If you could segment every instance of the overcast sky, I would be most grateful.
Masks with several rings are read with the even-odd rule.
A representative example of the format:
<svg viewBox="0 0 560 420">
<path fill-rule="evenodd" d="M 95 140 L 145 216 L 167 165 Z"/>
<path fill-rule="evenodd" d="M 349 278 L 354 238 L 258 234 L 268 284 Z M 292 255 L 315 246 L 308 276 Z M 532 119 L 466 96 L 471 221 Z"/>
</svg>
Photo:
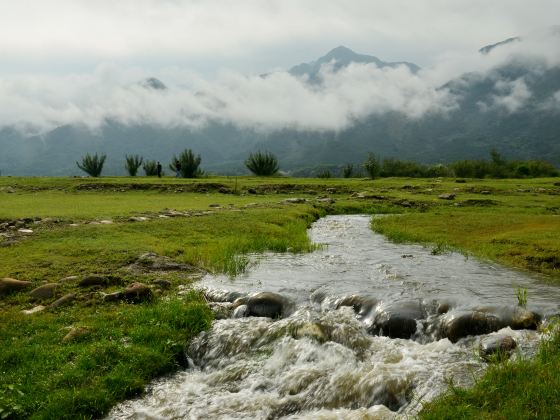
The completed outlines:
<svg viewBox="0 0 560 420">
<path fill-rule="evenodd" d="M 431 113 L 445 113 L 456 109 L 457 99 L 441 86 L 467 72 L 484 73 L 513 59 L 536 63 L 535 72 L 560 65 L 560 29 L 543 37 L 534 34 L 560 22 L 560 0 L 406 0 L 0 0 L 0 126 L 14 126 L 29 133 L 44 132 L 64 124 L 83 124 L 96 130 L 109 118 L 130 124 L 151 123 L 167 126 L 200 127 L 213 120 L 264 129 L 340 130 L 369 115 L 397 111 L 415 119 Z M 424 68 L 416 74 L 405 68 L 378 68 L 373 65 L 353 65 L 337 73 L 325 68 L 320 90 L 281 70 L 318 58 L 340 44 L 359 52 L 374 55 L 385 61 L 411 61 Z M 500 107 L 516 113 L 534 96 L 523 78 L 513 80 L 494 80 L 497 95 L 492 101 L 480 105 L 482 110 Z M 486 55 L 478 53 L 478 48 L 518 35 L 530 35 L 522 42 L 506 46 Z M 148 90 L 137 82 L 152 76 L 160 78 L 170 89 L 164 91 Z M 560 90 L 543 106 L 560 108 Z"/>
<path fill-rule="evenodd" d="M 102 63 L 133 67 L 156 73 L 164 68 L 175 67 L 211 75 L 224 68 L 246 73 L 258 73 L 290 67 L 303 61 L 311 61 L 340 44 L 360 52 L 375 55 L 386 61 L 410 60 L 424 67 L 432 65 L 438 58 L 450 52 L 474 51 L 482 46 L 558 23 L 560 14 L 560 0 L 332 0 L 0 0 L 0 74 L 73 73 L 90 72 Z"/>
</svg>

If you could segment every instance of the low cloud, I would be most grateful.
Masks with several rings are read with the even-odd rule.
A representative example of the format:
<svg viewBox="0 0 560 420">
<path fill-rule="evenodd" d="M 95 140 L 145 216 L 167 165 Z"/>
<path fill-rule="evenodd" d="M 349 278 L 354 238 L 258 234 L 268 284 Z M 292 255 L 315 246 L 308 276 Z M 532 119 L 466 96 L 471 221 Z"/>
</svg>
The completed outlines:
<svg viewBox="0 0 560 420">
<path fill-rule="evenodd" d="M 169 127 L 188 127 L 196 129 L 214 121 L 263 130 L 290 128 L 305 130 L 341 130 L 368 116 L 396 112 L 413 119 L 435 114 L 445 114 L 457 109 L 460 98 L 440 86 L 466 73 L 476 74 L 471 79 L 482 79 L 493 73 L 494 95 L 482 108 L 487 109 L 499 107 L 509 112 L 516 112 L 523 108 L 533 95 L 525 79 L 496 79 L 494 69 L 506 63 L 521 63 L 534 75 L 560 65 L 559 35 L 542 34 L 530 37 L 523 41 L 497 48 L 489 53 L 443 57 L 432 67 L 413 74 L 405 65 L 397 68 L 378 68 L 371 64 L 354 64 L 335 72 L 328 64 L 321 69 L 322 84 L 311 84 L 286 72 L 277 72 L 264 76 L 248 76 L 231 72 L 222 73 L 214 80 L 206 80 L 198 75 L 188 74 L 180 69 L 162 70 L 160 76 L 169 89 L 161 90 L 147 88 L 139 82 L 151 75 L 140 70 L 104 65 L 91 74 L 55 76 L 15 76 L 0 78 L 0 126 L 14 126 L 29 133 L 41 133 L 62 125 L 71 124 L 85 125 L 93 130 L 98 129 L 108 120 L 115 120 L 127 125 L 151 124 Z M 558 92 L 551 101 L 560 101 Z"/>
</svg>

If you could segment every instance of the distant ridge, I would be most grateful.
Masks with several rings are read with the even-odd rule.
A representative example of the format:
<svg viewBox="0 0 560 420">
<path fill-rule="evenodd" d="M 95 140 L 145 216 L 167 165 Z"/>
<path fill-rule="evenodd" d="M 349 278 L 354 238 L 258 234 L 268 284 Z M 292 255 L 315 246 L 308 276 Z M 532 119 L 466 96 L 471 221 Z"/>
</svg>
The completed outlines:
<svg viewBox="0 0 560 420">
<path fill-rule="evenodd" d="M 325 55 L 314 61 L 297 65 L 290 69 L 289 73 L 297 77 L 307 76 L 310 81 L 316 82 L 319 78 L 319 73 L 323 65 L 329 64 L 333 63 L 333 70 L 337 71 L 353 63 L 375 64 L 378 68 L 389 67 L 394 68 L 400 66 L 407 66 L 412 72 L 416 72 L 421 68 L 414 63 L 406 62 L 386 62 L 374 56 L 357 53 L 344 46 L 338 46 L 330 51 Z"/>
</svg>

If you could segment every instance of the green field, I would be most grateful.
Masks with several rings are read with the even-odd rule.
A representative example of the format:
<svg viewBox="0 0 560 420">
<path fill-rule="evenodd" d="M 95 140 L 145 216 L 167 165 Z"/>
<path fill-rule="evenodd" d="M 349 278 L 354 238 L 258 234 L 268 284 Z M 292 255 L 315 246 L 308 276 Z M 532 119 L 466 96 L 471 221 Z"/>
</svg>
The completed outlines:
<svg viewBox="0 0 560 420">
<path fill-rule="evenodd" d="M 396 179 L 313 179 L 238 177 L 220 177 L 191 180 L 170 178 L 14 178 L 0 177 L 0 276 L 33 282 L 25 291 L 0 296 L 0 418 L 88 418 L 101 416 L 116 403 L 139 393 L 151 379 L 181 367 L 184 342 L 210 326 L 212 314 L 201 296 L 188 290 L 202 270 L 235 274 L 246 268 L 246 252 L 308 252 L 314 249 L 305 232 L 315 219 L 327 214 L 356 213 L 389 213 L 395 216 L 376 219 L 371 227 L 395 241 L 419 242 L 438 249 L 452 249 L 524 270 L 544 273 L 550 282 L 560 283 L 560 179 L 510 180 Z M 430 405 L 421 415 L 432 418 L 511 418 L 511 412 L 522 418 L 552 418 L 558 416 L 560 340 L 555 336 L 534 361 L 498 364 L 470 391 L 451 389 L 450 394 Z M 136 281 L 153 286 L 151 298 L 139 303 L 105 301 L 101 293 L 115 292 Z M 192 268 L 188 271 L 131 270 L 140 256 L 148 252 Z M 58 283 L 55 297 L 33 300 L 27 292 L 44 283 Z M 30 315 L 21 312 L 40 305 L 46 306 L 65 294 L 76 294 L 71 302 Z M 89 274 L 108 279 L 102 290 L 80 287 L 78 281 Z M 283 200 L 303 197 L 306 201 L 295 205 Z M 456 194 L 453 200 L 440 199 L 439 194 Z M 519 388 L 512 388 L 520 377 Z"/>
</svg>

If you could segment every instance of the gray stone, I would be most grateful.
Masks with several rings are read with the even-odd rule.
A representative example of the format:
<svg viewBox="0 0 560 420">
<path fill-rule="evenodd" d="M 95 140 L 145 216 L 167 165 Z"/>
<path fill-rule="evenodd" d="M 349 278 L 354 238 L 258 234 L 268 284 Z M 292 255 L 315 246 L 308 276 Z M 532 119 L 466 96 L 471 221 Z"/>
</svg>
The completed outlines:
<svg viewBox="0 0 560 420">
<path fill-rule="evenodd" d="M 37 300 L 41 300 L 50 299 L 54 297 L 56 293 L 56 290 L 60 284 L 56 283 L 48 283 L 50 284 L 45 284 L 34 289 L 29 294 L 31 298 Z"/>
<path fill-rule="evenodd" d="M 452 342 L 456 342 L 460 339 L 472 335 L 482 335 L 497 331 L 505 326 L 504 322 L 494 313 L 479 310 L 467 311 L 454 311 L 449 312 L 443 317 L 441 327 L 441 336 L 447 338 Z"/>
<path fill-rule="evenodd" d="M 251 316 L 277 318 L 287 315 L 292 308 L 291 302 L 290 302 L 284 297 L 276 293 L 268 292 L 261 292 L 254 295 L 250 296 L 247 302 L 248 311 L 248 315 Z"/>
<path fill-rule="evenodd" d="M 440 199 L 449 200 L 454 200 L 456 195 L 453 193 L 443 193 L 445 194 L 441 194 L 437 197 Z"/>
<path fill-rule="evenodd" d="M 33 282 L 17 280 L 12 278 L 2 278 L 0 281 L 0 296 L 7 295 L 11 293 L 19 291 L 31 286 Z"/>
<path fill-rule="evenodd" d="M 412 301 L 407 301 L 384 303 L 380 304 L 376 309 L 375 319 L 372 326 L 368 328 L 368 332 L 394 338 L 403 338 L 407 339 L 413 336 L 417 329 L 417 321 L 421 319 L 425 318 L 426 314 L 421 301 L 414 300 Z"/>
<path fill-rule="evenodd" d="M 46 307 L 42 305 L 38 305 L 31 309 L 27 310 L 23 310 L 22 313 L 24 313 L 26 315 L 31 315 L 42 311 L 47 308 Z"/>
<path fill-rule="evenodd" d="M 109 279 L 106 277 L 94 275 L 90 275 L 85 277 L 78 283 L 78 286 L 82 287 L 101 286 L 105 286 L 109 285 Z"/>
<path fill-rule="evenodd" d="M 517 347 L 517 343 L 511 336 L 504 334 L 495 334 L 482 338 L 479 344 L 479 354 L 483 359 L 487 360 L 495 359 L 500 360 L 509 358 L 512 351 Z"/>
<path fill-rule="evenodd" d="M 75 300 L 77 295 L 74 293 L 68 293 L 55 301 L 49 305 L 49 308 L 55 308 L 66 305 L 71 303 Z"/>
<path fill-rule="evenodd" d="M 234 310 L 232 316 L 232 318 L 240 318 L 247 317 L 248 315 L 248 306 L 245 304 L 244 304 L 237 306 Z"/>
<path fill-rule="evenodd" d="M 281 204 L 298 204 L 307 203 L 308 200 L 304 198 L 289 198 L 282 201 L 281 200 Z"/>
</svg>

